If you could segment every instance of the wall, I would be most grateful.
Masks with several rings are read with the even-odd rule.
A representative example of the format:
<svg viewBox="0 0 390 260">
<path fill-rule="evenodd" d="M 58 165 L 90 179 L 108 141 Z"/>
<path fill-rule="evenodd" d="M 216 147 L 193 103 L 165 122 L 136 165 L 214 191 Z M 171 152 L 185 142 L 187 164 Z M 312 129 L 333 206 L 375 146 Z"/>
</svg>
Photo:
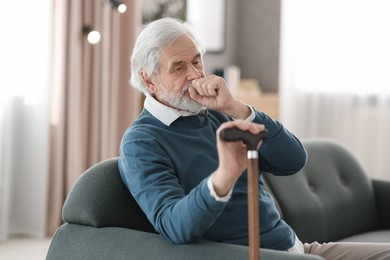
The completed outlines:
<svg viewBox="0 0 390 260">
<path fill-rule="evenodd" d="M 219 53 L 206 53 L 204 60 L 206 68 L 206 73 L 208 74 L 212 73 L 215 69 L 219 69 L 222 67 L 232 65 L 238 65 L 236 52 L 238 48 L 237 49 L 237 44 L 240 44 L 237 40 L 237 32 L 239 27 L 238 14 L 238 7 L 240 1 L 234 0 L 226 0 L 225 35 L 225 47 L 223 51 Z"/>
<path fill-rule="evenodd" d="M 279 60 L 280 9 L 280 0 L 240 0 L 239 13 L 239 22 L 238 39 L 242 39 L 237 52 L 238 65 L 242 68 L 242 77 L 253 77 L 257 79 L 262 90 L 266 92 L 276 92 L 278 88 Z"/>
<path fill-rule="evenodd" d="M 242 78 L 253 78 L 258 81 L 262 91 L 267 92 L 278 92 L 279 60 L 279 52 L 280 10 L 281 0 L 226 0 L 225 49 L 219 53 L 206 53 L 204 58 L 207 74 L 211 73 L 216 69 L 222 68 L 229 65 L 238 65 L 241 69 L 241 74 Z M 144 9 L 149 11 L 152 5 L 160 0 L 143 0 Z"/>
<path fill-rule="evenodd" d="M 279 58 L 280 8 L 281 0 L 226 0 L 227 4 L 226 17 L 226 47 L 223 53 L 214 53 L 206 54 L 205 61 L 208 73 L 221 66 L 236 65 L 241 68 L 241 74 L 242 78 L 255 78 L 259 83 L 263 92 L 278 92 Z"/>
</svg>

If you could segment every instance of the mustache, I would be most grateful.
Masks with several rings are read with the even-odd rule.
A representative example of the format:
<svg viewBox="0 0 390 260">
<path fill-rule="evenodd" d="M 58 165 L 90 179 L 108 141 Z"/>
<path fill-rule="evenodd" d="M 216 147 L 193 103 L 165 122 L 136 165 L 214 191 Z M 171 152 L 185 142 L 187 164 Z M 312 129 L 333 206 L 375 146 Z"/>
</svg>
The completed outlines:
<svg viewBox="0 0 390 260">
<path fill-rule="evenodd" d="M 191 81 L 190 83 L 189 81 L 183 88 L 181 92 L 182 92 L 182 95 L 185 95 L 188 91 L 189 89 L 192 85 Z"/>
</svg>

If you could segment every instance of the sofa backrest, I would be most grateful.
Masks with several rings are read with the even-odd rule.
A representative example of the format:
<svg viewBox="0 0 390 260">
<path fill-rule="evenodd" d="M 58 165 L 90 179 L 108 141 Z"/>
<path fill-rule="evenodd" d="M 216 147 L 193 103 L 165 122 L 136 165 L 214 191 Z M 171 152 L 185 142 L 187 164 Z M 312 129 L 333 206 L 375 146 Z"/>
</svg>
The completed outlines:
<svg viewBox="0 0 390 260">
<path fill-rule="evenodd" d="M 371 183 L 364 172 L 361 166 L 348 150 L 335 142 L 328 139 L 314 139 L 302 141 L 308 154 L 308 162 L 300 172 L 294 175 L 280 177 L 265 173 L 263 177 L 275 199 L 278 203 L 284 220 L 292 227 L 303 242 L 311 242 L 315 241 L 322 242 L 335 241 L 342 238 L 362 232 L 374 229 L 377 225 L 377 219 L 375 203 Z"/>
<path fill-rule="evenodd" d="M 118 158 L 113 158 L 101 162 L 93 166 L 81 175 L 69 193 L 63 207 L 62 216 L 64 221 L 70 223 L 85 225 L 96 227 L 122 227 L 155 233 L 155 230 L 128 190 L 123 183 L 118 172 Z"/>
</svg>

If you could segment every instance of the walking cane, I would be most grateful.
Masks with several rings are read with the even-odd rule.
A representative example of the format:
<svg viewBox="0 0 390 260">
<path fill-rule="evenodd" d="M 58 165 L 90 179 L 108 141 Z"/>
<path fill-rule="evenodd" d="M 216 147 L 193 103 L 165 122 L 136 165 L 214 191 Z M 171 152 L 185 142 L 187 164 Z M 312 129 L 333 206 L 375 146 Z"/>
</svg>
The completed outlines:
<svg viewBox="0 0 390 260">
<path fill-rule="evenodd" d="M 248 158 L 248 185 L 247 183 L 248 191 L 248 223 L 249 245 L 249 260 L 260 260 L 259 250 L 260 252 L 260 231 L 259 208 L 259 203 L 258 199 L 259 193 L 259 179 L 258 156 L 258 152 L 257 147 L 263 140 L 267 138 L 268 134 L 267 130 L 263 131 L 256 135 L 254 135 L 247 131 L 243 131 L 237 128 L 228 128 L 221 131 L 220 136 L 221 140 L 226 141 L 242 141 L 246 145 L 248 150 L 247 154 Z"/>
</svg>

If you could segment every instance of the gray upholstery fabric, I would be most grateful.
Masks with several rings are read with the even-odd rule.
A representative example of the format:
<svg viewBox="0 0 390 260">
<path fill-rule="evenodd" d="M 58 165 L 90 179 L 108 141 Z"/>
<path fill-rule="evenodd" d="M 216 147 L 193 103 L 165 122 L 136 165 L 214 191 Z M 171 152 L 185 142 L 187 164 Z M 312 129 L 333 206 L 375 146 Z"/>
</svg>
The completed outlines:
<svg viewBox="0 0 390 260">
<path fill-rule="evenodd" d="M 267 174 L 264 175 L 271 191 L 278 201 L 285 220 L 292 227 L 303 242 L 311 242 L 316 241 L 321 242 L 336 241 L 360 233 L 373 230 L 378 227 L 378 218 L 373 189 L 371 183 L 354 157 L 345 148 L 334 142 L 326 139 L 320 140 L 305 140 L 304 145 L 308 153 L 308 161 L 306 166 L 296 175 L 285 177 L 278 177 Z"/>
<path fill-rule="evenodd" d="M 339 240 L 336 242 L 363 242 L 382 243 L 390 243 L 390 230 L 373 230 L 375 231 L 364 232 L 366 233 L 361 233 L 351 236 Z"/>
<path fill-rule="evenodd" d="M 359 164 L 345 148 L 330 140 L 321 139 L 303 141 L 309 156 L 308 164 L 296 175 L 281 178 L 264 173 L 265 187 L 270 190 L 283 217 L 294 229 L 303 242 L 353 241 L 370 242 L 390 242 L 390 182 L 368 179 Z M 159 235 L 150 233 L 155 231 L 122 182 L 118 173 L 117 162 L 118 158 L 113 158 L 93 166 L 80 177 L 69 194 L 63 208 L 63 218 L 66 223 L 59 228 L 53 238 L 48 254 L 46 259 L 171 259 L 248 259 L 248 247 L 203 241 L 198 243 L 182 245 L 172 245 Z M 294 255 L 283 252 L 261 249 L 262 260 L 295 259 L 323 259 L 313 256 Z"/>
<path fill-rule="evenodd" d="M 67 197 L 63 207 L 62 217 L 65 222 L 92 226 L 95 227 L 122 227 L 150 232 L 155 232 L 153 227 L 137 204 L 132 196 L 121 180 L 117 167 L 118 158 L 113 158 L 102 162 L 98 163 L 82 174 L 75 184 Z"/>
<path fill-rule="evenodd" d="M 374 191 L 374 195 L 376 200 L 376 204 L 378 212 L 379 225 L 378 228 L 381 229 L 390 229 L 390 183 L 389 181 L 381 180 L 374 180 L 376 179 L 372 180 Z"/>
<path fill-rule="evenodd" d="M 154 259 L 163 260 L 183 260 L 187 259 L 194 260 L 227 260 L 248 259 L 248 247 L 204 241 L 192 244 L 174 245 L 168 242 L 161 235 L 121 228 L 97 228 L 86 226 L 71 224 L 64 224 L 57 232 L 54 237 L 47 256 L 47 260 L 65 259 L 74 260 L 92 260 L 106 259 L 148 260 Z M 308 256 L 292 255 L 285 252 L 281 252 L 272 250 L 260 250 L 261 260 L 308 260 L 323 259 L 315 256 Z"/>
</svg>

